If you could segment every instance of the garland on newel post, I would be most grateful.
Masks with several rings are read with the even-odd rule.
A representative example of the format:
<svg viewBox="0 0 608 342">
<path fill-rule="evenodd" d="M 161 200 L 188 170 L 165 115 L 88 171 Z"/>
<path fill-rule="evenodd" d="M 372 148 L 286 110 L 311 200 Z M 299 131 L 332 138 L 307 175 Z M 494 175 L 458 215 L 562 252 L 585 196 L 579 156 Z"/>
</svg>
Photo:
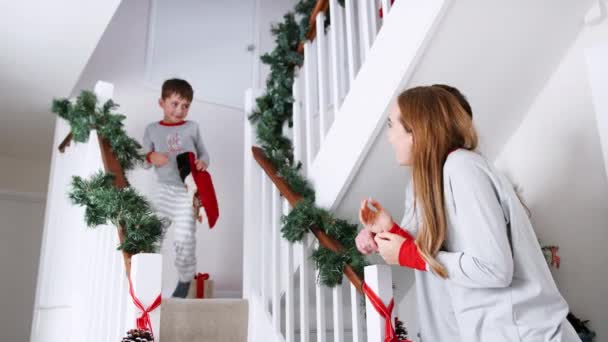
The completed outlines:
<svg viewBox="0 0 608 342">
<path fill-rule="evenodd" d="M 124 235 L 124 240 L 119 244 L 118 249 L 130 254 L 157 252 L 166 222 L 155 215 L 149 202 L 126 182 L 126 187 L 116 187 L 115 182 L 117 177 L 124 176 L 101 171 L 86 180 L 78 176 L 73 177 L 69 196 L 73 203 L 85 207 L 85 223 L 90 227 L 111 223 L 121 229 Z M 52 107 L 52 111 L 62 118 L 68 121 L 70 125 L 72 139 L 76 142 L 87 142 L 92 130 L 96 130 L 101 140 L 108 143 L 115 157 L 124 171 L 131 170 L 139 163 L 143 161 L 143 157 L 138 150 L 142 147 L 137 141 L 126 134 L 123 123 L 125 116 L 112 112 L 119 106 L 110 100 L 98 108 L 96 95 L 92 92 L 84 90 L 78 97 L 74 104 L 67 99 L 54 99 Z"/>
<path fill-rule="evenodd" d="M 112 112 L 119 106 L 110 100 L 98 107 L 97 95 L 89 91 L 82 91 L 74 103 L 67 99 L 53 99 L 52 111 L 69 122 L 71 132 L 58 148 L 62 153 L 71 140 L 78 142 L 87 142 L 93 129 L 97 131 L 105 171 L 100 171 L 87 179 L 77 176 L 72 177 L 71 188 L 68 195 L 74 205 L 85 206 L 85 222 L 89 228 L 110 223 L 118 228 L 120 242 L 117 249 L 122 251 L 129 285 L 129 293 L 134 304 L 142 314 L 136 320 L 137 329 L 130 330 L 123 341 L 154 341 L 149 313 L 159 307 L 161 302 L 160 293 L 147 309 L 135 295 L 130 276 L 130 259 L 133 254 L 158 252 L 160 242 L 169 222 L 156 216 L 148 201 L 129 185 L 124 172 L 131 170 L 145 159 L 140 152 L 141 146 L 137 141 L 126 134 L 123 123 L 125 116 Z"/>
</svg>

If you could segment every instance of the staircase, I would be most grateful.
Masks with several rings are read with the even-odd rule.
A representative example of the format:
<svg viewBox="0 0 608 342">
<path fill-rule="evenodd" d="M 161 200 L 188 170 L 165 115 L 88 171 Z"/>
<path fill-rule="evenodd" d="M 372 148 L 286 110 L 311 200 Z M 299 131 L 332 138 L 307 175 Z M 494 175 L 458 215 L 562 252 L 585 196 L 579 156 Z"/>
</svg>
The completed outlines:
<svg viewBox="0 0 608 342">
<path fill-rule="evenodd" d="M 197 342 L 210 341 L 241 342 L 247 340 L 248 304 L 246 300 L 238 299 L 209 299 L 201 300 L 172 298 L 163 300 L 161 312 L 160 341 L 188 341 Z"/>
<path fill-rule="evenodd" d="M 482 139 L 483 153 L 492 158 L 517 126 L 523 114 L 578 31 L 590 1 L 556 4 L 550 1 L 497 3 L 478 0 L 459 1 L 439 0 L 423 1 L 397 0 L 391 8 L 386 1 L 346 1 L 344 10 L 331 0 L 329 4 L 330 27 L 325 31 L 321 29 L 326 13 L 316 14 L 316 39 L 303 44 L 304 66 L 298 71 L 293 87 L 293 128 L 284 127 L 284 133 L 294 141 L 295 159 L 302 162 L 304 172 L 315 187 L 317 205 L 333 211 L 339 217 L 356 222 L 360 200 L 371 195 L 379 199 L 398 218 L 403 209 L 407 172 L 393 163 L 393 154 L 383 133 L 389 104 L 396 94 L 405 88 L 422 84 L 445 83 L 459 87 L 471 100 L 476 123 Z M 277 187 L 259 167 L 249 153 L 248 147 L 255 144 L 254 133 L 246 120 L 245 141 L 245 199 L 244 294 L 255 306 L 250 307 L 250 342 L 272 335 L 274 340 L 329 341 L 379 341 L 382 336 L 375 312 L 367 312 L 365 321 L 352 304 L 361 301 L 354 286 L 329 290 L 316 284 L 308 258 L 310 247 L 318 243 L 314 239 L 292 246 L 279 239 L 280 215 L 289 212 L 289 207 Z M 407 288 L 398 289 L 405 298 L 413 299 L 412 275 L 392 274 L 395 279 L 405 279 Z M 253 89 L 245 93 L 246 114 L 254 108 L 253 100 L 261 91 Z M 410 303 L 400 306 L 398 314 L 404 317 L 415 317 L 415 306 Z M 379 6 L 383 6 L 384 19 L 374 15 Z M 368 279 L 367 272 L 377 271 L 374 266 L 366 269 L 366 283 L 378 279 Z M 386 285 L 386 277 L 380 277 L 376 286 Z M 391 290 L 384 294 L 384 300 L 395 295 Z"/>
<path fill-rule="evenodd" d="M 332 289 L 319 285 L 309 259 L 312 248 L 320 244 L 315 238 L 308 238 L 304 243 L 292 245 L 280 239 L 280 217 L 288 212 L 293 201 L 274 171 L 268 168 L 258 153 L 250 154 L 250 146 L 255 145 L 254 133 L 250 124 L 245 122 L 245 178 L 244 295 L 250 302 L 249 341 L 269 340 L 286 341 L 345 341 L 381 341 L 384 329 L 384 322 L 369 304 L 365 309 L 360 289 L 360 281 L 344 278 L 343 285 Z M 284 133 L 294 141 L 295 158 L 303 164 L 304 173 L 314 181 L 317 191 L 333 179 L 343 177 L 332 171 L 315 178 L 315 165 L 324 164 L 322 152 L 332 145 L 331 130 L 365 123 L 354 122 L 351 115 L 341 115 L 353 97 L 363 98 L 369 90 L 365 78 L 371 72 L 368 65 L 385 65 L 392 61 L 410 65 L 421 52 L 433 28 L 440 19 L 444 9 L 444 1 L 397 1 L 392 9 L 386 0 L 380 4 L 373 1 L 345 1 L 345 8 L 340 7 L 336 1 L 329 1 L 329 12 L 312 13 L 317 34 L 314 40 L 303 43 L 304 64 L 294 80 L 293 128 L 284 127 Z M 366 267 L 365 281 L 387 303 L 393 295 L 390 267 L 379 265 Z M 411 39 L 402 44 L 409 57 L 402 61 L 376 51 L 395 50 L 394 42 L 398 40 L 399 32 L 403 32 L 402 21 L 406 22 Z M 392 80 L 375 84 L 380 89 L 397 87 L 404 71 L 402 67 L 390 76 Z M 246 93 L 246 117 L 252 111 L 255 98 L 261 91 L 251 90 Z M 340 153 L 347 155 L 360 151 L 358 144 L 345 149 L 343 144 Z M 324 31 L 323 26 L 326 14 L 330 16 L 332 24 Z M 379 6 L 383 6 L 383 20 L 378 15 Z M 395 90 L 386 93 L 386 107 L 390 96 Z M 317 203 L 324 205 L 320 198 Z"/>
</svg>

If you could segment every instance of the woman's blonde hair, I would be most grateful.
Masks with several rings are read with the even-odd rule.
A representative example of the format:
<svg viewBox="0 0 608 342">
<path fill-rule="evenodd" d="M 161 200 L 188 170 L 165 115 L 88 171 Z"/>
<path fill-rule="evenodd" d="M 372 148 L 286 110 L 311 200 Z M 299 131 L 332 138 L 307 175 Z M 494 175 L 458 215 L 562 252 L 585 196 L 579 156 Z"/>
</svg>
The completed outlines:
<svg viewBox="0 0 608 342">
<path fill-rule="evenodd" d="M 401 113 L 400 122 L 406 130 L 413 135 L 412 164 L 415 204 L 415 208 L 420 204 L 422 211 L 422 224 L 416 238 L 416 243 L 421 256 L 435 273 L 443 278 L 447 278 L 447 272 L 444 266 L 435 259 L 446 238 L 446 222 L 443 176 L 443 167 L 449 153 L 460 148 L 471 150 L 476 149 L 478 141 L 471 117 L 452 93 L 438 86 L 425 86 L 412 88 L 401 93 L 398 97 L 397 102 Z"/>
</svg>

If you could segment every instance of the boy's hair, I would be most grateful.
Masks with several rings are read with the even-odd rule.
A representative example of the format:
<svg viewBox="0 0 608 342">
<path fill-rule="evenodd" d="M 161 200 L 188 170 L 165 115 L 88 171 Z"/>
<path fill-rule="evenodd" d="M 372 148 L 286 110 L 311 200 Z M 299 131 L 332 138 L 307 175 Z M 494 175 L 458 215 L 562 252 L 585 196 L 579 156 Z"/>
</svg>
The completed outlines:
<svg viewBox="0 0 608 342">
<path fill-rule="evenodd" d="M 169 97 L 174 94 L 177 94 L 178 96 L 191 102 L 193 99 L 193 93 L 194 93 L 193 89 L 189 83 L 183 79 L 173 78 L 174 79 L 169 79 L 164 82 L 161 89 L 161 96 L 163 100 Z"/>
<path fill-rule="evenodd" d="M 433 87 L 438 87 L 443 89 L 449 92 L 456 97 L 456 98 L 465 111 L 469 114 L 469 116 L 473 117 L 472 109 L 466 97 L 456 88 L 448 85 L 442 84 L 434 84 Z"/>
</svg>

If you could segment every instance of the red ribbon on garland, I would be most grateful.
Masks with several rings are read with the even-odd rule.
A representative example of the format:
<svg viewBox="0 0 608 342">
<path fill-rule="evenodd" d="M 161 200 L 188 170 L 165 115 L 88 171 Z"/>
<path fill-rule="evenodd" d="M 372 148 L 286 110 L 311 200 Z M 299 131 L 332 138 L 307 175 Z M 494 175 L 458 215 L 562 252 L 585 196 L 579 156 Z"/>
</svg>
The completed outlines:
<svg viewBox="0 0 608 342">
<path fill-rule="evenodd" d="M 363 290 L 366 296 L 370 301 L 378 313 L 385 321 L 385 342 L 412 342 L 408 340 L 398 340 L 392 322 L 391 318 L 394 305 L 394 300 L 392 297 L 388 306 L 385 305 L 377 294 L 365 283 L 363 283 Z"/>
<path fill-rule="evenodd" d="M 159 294 L 150 306 L 146 309 L 141 302 L 135 295 L 133 288 L 131 279 L 129 274 L 128 278 L 129 286 L 129 292 L 134 304 L 142 312 L 141 316 L 136 319 L 136 323 L 137 329 L 144 330 L 149 330 L 152 336 L 154 336 L 152 326 L 149 315 L 149 313 L 153 311 L 160 306 L 161 302 L 161 294 Z"/>
</svg>

